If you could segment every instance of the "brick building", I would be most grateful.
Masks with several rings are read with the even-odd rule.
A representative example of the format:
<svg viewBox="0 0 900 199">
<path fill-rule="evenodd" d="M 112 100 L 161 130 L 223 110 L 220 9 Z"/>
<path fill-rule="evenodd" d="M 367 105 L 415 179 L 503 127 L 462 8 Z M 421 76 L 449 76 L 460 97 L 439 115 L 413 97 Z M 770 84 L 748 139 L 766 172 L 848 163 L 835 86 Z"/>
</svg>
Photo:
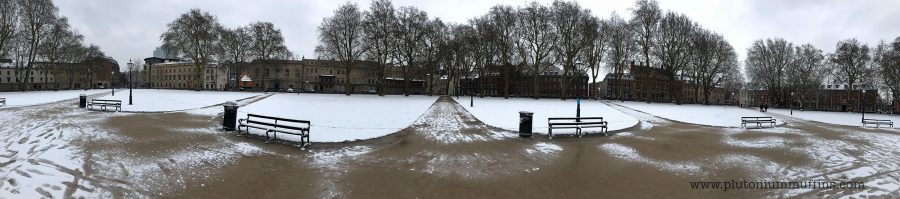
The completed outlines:
<svg viewBox="0 0 900 199">
<path fill-rule="evenodd" d="M 460 80 L 457 91 L 464 95 L 472 93 L 476 95 L 494 96 L 497 97 L 504 96 L 505 88 L 504 78 L 509 78 L 509 95 L 512 97 L 532 97 L 534 94 L 534 77 L 529 73 L 522 70 L 498 70 L 497 67 L 487 67 L 492 69 L 481 76 L 473 75 L 469 78 Z M 561 83 L 564 71 L 555 66 L 551 66 L 537 77 L 539 98 L 559 98 L 562 94 Z M 577 92 L 579 96 L 586 97 L 588 92 L 588 84 L 589 78 L 586 73 L 582 72 L 579 77 L 573 76 L 571 71 L 567 71 L 567 76 L 571 81 L 568 85 L 566 95 L 573 96 L 572 94 Z M 510 73 L 506 76 L 505 72 Z"/>
<path fill-rule="evenodd" d="M 146 79 L 152 88 L 181 89 L 196 89 L 194 85 L 196 83 L 195 79 L 197 78 L 196 73 L 197 68 L 195 67 L 193 62 L 166 62 L 150 64 L 146 73 L 144 73 L 150 78 Z M 225 87 L 226 74 L 224 69 L 218 67 L 218 64 L 213 63 L 201 69 L 200 82 L 200 86 L 202 90 L 223 90 Z"/>
<path fill-rule="evenodd" d="M 119 74 L 117 62 L 111 58 L 107 57 L 97 57 L 89 60 L 83 63 L 64 63 L 34 62 L 31 69 L 23 69 L 17 70 L 13 62 L 7 59 L 0 61 L 0 91 L 11 91 L 23 89 L 30 90 L 48 90 L 71 89 L 105 88 L 110 86 L 111 78 L 115 75 Z"/>
<path fill-rule="evenodd" d="M 698 87 L 686 80 L 691 80 L 687 77 L 678 77 L 673 80 L 669 78 L 663 69 L 650 67 L 632 62 L 629 68 L 629 73 L 620 74 L 612 73 L 607 74 L 602 82 L 600 82 L 599 91 L 601 98 L 626 100 L 633 101 L 657 102 L 670 103 L 680 99 L 682 103 L 705 103 L 706 98 L 704 93 L 702 87 Z M 715 87 L 709 91 L 709 104 L 725 104 L 730 103 L 733 97 L 730 93 L 726 94 L 725 88 Z M 671 92 L 672 88 L 676 91 Z M 618 80 L 615 76 L 619 76 Z"/>
<path fill-rule="evenodd" d="M 752 97 L 749 105 L 755 107 L 762 105 L 768 105 L 771 107 L 779 107 L 809 110 L 832 111 L 839 111 L 843 112 L 852 111 L 858 111 L 862 108 L 867 112 L 872 112 L 877 111 L 878 89 L 862 89 L 869 88 L 865 85 L 859 85 L 848 92 L 846 88 L 850 85 L 838 84 L 824 84 L 818 89 L 805 94 L 793 93 L 787 89 L 781 89 L 781 96 L 785 96 L 784 99 L 776 100 L 771 97 L 772 93 L 767 90 L 762 89 L 749 91 Z"/>
</svg>

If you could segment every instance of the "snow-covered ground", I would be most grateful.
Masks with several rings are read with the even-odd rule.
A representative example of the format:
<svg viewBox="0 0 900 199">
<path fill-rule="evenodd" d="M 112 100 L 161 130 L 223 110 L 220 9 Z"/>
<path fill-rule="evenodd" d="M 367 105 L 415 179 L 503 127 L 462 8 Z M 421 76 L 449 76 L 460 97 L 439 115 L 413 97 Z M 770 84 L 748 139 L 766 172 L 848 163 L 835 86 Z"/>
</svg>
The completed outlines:
<svg viewBox="0 0 900 199">
<path fill-rule="evenodd" d="M 790 113 L 790 109 L 769 109 L 770 112 L 801 119 L 833 124 L 851 126 L 861 126 L 862 117 L 861 113 L 839 112 L 809 111 L 804 111 L 794 110 L 792 116 Z M 893 115 L 877 114 L 865 113 L 865 119 L 882 119 L 891 120 L 900 126 L 900 115 Z M 867 125 L 871 127 L 876 125 Z"/>
<path fill-rule="evenodd" d="M 755 110 L 742 108 L 734 106 L 705 105 L 693 104 L 686 104 L 678 105 L 666 103 L 657 103 L 635 102 L 625 101 L 627 102 L 611 101 L 610 102 L 663 118 L 687 123 L 723 127 L 741 127 L 741 117 L 761 117 L 770 116 L 769 114 L 763 113 Z M 776 120 L 778 124 L 783 124 L 782 120 Z"/>
<path fill-rule="evenodd" d="M 80 94 L 91 95 L 104 92 L 109 92 L 112 90 L 106 89 L 94 89 L 92 90 L 71 90 L 49 91 L 39 91 L 17 92 L 0 92 L 0 98 L 6 98 L 6 107 L 11 107 L 35 105 L 49 103 L 78 98 Z"/>
<path fill-rule="evenodd" d="M 202 91 L 178 90 L 146 89 L 134 89 L 132 95 L 133 105 L 128 105 L 129 94 L 127 89 L 116 91 L 115 96 L 105 95 L 96 99 L 122 100 L 122 111 L 139 112 L 153 112 L 176 111 L 200 108 L 220 104 L 229 101 L 234 101 L 264 94 L 262 93 L 238 92 Z"/>
<path fill-rule="evenodd" d="M 534 113 L 533 118 L 533 132 L 537 133 L 546 134 L 548 130 L 548 126 L 547 122 L 549 117 L 576 117 L 576 100 L 542 99 L 535 100 L 530 98 L 512 98 L 508 99 L 488 97 L 486 98 L 475 98 L 474 103 L 474 107 L 470 107 L 468 98 L 460 98 L 459 103 L 480 120 L 486 124 L 504 129 L 518 131 L 519 127 L 519 111 L 529 111 Z M 581 117 L 603 117 L 608 123 L 608 131 L 620 130 L 634 126 L 638 124 L 638 120 L 598 101 L 582 100 L 581 109 Z M 563 129 L 561 130 L 554 130 L 554 133 L 573 133 L 574 130 Z M 591 129 L 584 129 L 585 133 L 592 133 L 596 131 Z"/>
<path fill-rule="evenodd" d="M 310 142 L 335 142 L 359 140 L 374 138 L 397 132 L 409 126 L 429 107 L 434 103 L 437 97 L 421 96 L 411 96 L 407 97 L 392 95 L 382 97 L 375 95 L 356 95 L 348 96 L 336 94 L 276 94 L 267 98 L 240 108 L 238 118 L 245 118 L 248 113 L 304 120 L 309 120 L 311 124 Z M 300 139 L 288 136 L 278 137 L 294 141 Z"/>
</svg>

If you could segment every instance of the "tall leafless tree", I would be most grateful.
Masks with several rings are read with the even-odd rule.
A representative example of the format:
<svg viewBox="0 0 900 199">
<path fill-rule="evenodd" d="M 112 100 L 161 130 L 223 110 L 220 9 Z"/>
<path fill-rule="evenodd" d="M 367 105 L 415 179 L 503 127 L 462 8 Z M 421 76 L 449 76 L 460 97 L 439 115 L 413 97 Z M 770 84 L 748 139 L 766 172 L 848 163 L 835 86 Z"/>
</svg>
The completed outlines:
<svg viewBox="0 0 900 199">
<path fill-rule="evenodd" d="M 532 75 L 532 96 L 535 100 L 541 97 L 539 88 L 541 84 L 539 77 L 543 73 L 550 67 L 556 67 L 552 65 L 555 61 L 552 56 L 554 52 L 554 46 L 560 36 L 552 30 L 552 14 L 549 8 L 536 2 L 531 2 L 525 7 L 519 9 L 517 13 L 518 19 L 518 26 L 516 34 L 518 35 L 517 48 L 521 56 L 526 64 L 527 72 Z"/>
<path fill-rule="evenodd" d="M 9 56 L 14 48 L 11 46 L 13 38 L 16 34 L 18 30 L 18 20 L 19 12 L 18 14 L 19 7 L 16 0 L 0 0 L 0 10 L 4 11 L 0 13 L 0 59 L 7 58 L 11 58 L 7 56 Z"/>
<path fill-rule="evenodd" d="M 364 40 L 363 42 L 366 47 L 366 57 L 377 64 L 376 75 L 377 92 L 381 96 L 385 96 L 385 89 L 384 87 L 386 75 L 386 65 L 390 63 L 392 53 L 396 39 L 394 35 L 394 30 L 397 26 L 396 12 L 390 0 L 375 0 L 370 6 L 370 10 L 365 13 L 365 17 L 363 21 L 363 34 Z"/>
<path fill-rule="evenodd" d="M 563 74 L 560 83 L 560 98 L 564 100 L 568 97 L 567 92 L 572 81 L 568 77 L 569 71 L 574 76 L 581 76 L 581 69 L 575 68 L 579 57 L 585 52 L 588 45 L 593 42 L 593 38 L 589 38 L 590 35 L 595 33 L 599 24 L 598 20 L 593 16 L 589 10 L 580 8 L 582 7 L 574 2 L 569 2 L 557 0 L 551 6 L 553 29 L 559 37 L 555 46 L 558 58 L 563 67 Z M 580 94 L 575 93 L 578 98 Z"/>
<path fill-rule="evenodd" d="M 272 59 L 276 58 L 281 59 L 286 59 L 291 57 L 291 54 L 284 43 L 286 43 L 280 29 L 276 28 L 271 22 L 256 22 L 251 24 L 247 27 L 252 39 L 251 47 L 254 59 Z"/>
<path fill-rule="evenodd" d="M 769 93 L 768 95 L 770 102 L 778 102 L 785 98 L 783 91 L 784 87 L 785 71 L 787 67 L 791 62 L 794 55 L 794 49 L 793 44 L 781 38 L 773 38 L 775 39 L 758 40 L 753 43 L 747 52 L 747 57 L 745 61 L 746 70 L 751 81 L 754 86 L 765 88 Z"/>
<path fill-rule="evenodd" d="M 683 100 L 676 96 L 681 96 L 676 88 L 676 77 L 679 72 L 683 72 L 690 62 L 691 56 L 689 52 L 691 45 L 691 38 L 695 33 L 696 25 L 685 15 L 672 12 L 667 12 L 665 16 L 660 20 L 659 29 L 657 36 L 658 46 L 652 50 L 652 54 L 659 59 L 659 64 L 665 73 L 669 81 L 669 101 L 675 101 L 679 103 Z"/>
<path fill-rule="evenodd" d="M 246 27 L 238 27 L 232 29 L 224 28 L 222 29 L 221 36 L 220 60 L 230 68 L 231 74 L 234 81 L 231 86 L 233 90 L 239 90 L 238 86 L 241 78 L 240 76 L 242 70 L 241 65 L 252 60 L 252 55 L 253 37 L 250 32 Z"/>
<path fill-rule="evenodd" d="M 207 12 L 204 12 L 199 9 L 193 9 L 183 14 L 167 25 L 168 30 L 160 36 L 164 46 L 176 50 L 186 57 L 193 61 L 194 67 L 194 77 L 193 86 L 197 91 L 202 88 L 202 73 L 207 65 L 216 60 L 216 54 L 219 50 L 218 49 L 221 36 L 220 34 L 222 27 L 218 22 L 216 17 Z"/>
<path fill-rule="evenodd" d="M 609 49 L 607 52 L 606 61 L 606 65 L 610 70 L 613 75 L 613 91 L 616 99 L 624 99 L 624 93 L 625 85 L 622 80 L 628 66 L 628 62 L 634 51 L 635 38 L 631 30 L 631 25 L 625 21 L 617 13 L 613 12 L 608 22 L 609 31 Z"/>
<path fill-rule="evenodd" d="M 890 92 L 893 103 L 900 103 L 900 37 L 896 37 L 890 44 L 884 43 L 886 44 L 879 45 L 882 50 L 876 54 L 877 59 L 876 63 L 879 69 L 885 85 Z"/>
<path fill-rule="evenodd" d="M 639 0 L 635 2 L 635 8 L 632 9 L 633 18 L 631 20 L 635 33 L 638 37 L 637 42 L 643 56 L 645 65 L 650 66 L 651 59 L 650 54 L 655 46 L 655 35 L 657 31 L 659 23 L 662 18 L 662 12 L 656 0 Z"/>
<path fill-rule="evenodd" d="M 399 8 L 398 17 L 398 25 L 394 33 L 397 37 L 397 57 L 401 67 L 404 82 L 403 90 L 404 96 L 409 96 L 410 92 L 409 88 L 413 73 L 417 71 L 421 68 L 421 59 L 425 38 L 428 32 L 428 17 L 425 12 L 414 7 L 407 6 Z"/>
<path fill-rule="evenodd" d="M 741 75 L 737 71 L 738 63 L 736 53 L 733 48 L 721 35 L 704 30 L 695 35 L 694 40 L 694 46 L 697 56 L 693 57 L 698 60 L 694 61 L 696 71 L 694 78 L 702 90 L 704 104 L 710 104 L 710 95 L 713 89 L 723 86 L 723 83 L 731 76 Z"/>
<path fill-rule="evenodd" d="M 786 77 L 786 82 L 795 94 L 792 98 L 791 103 L 799 103 L 800 107 L 804 107 L 803 103 L 809 100 L 814 100 L 818 105 L 818 90 L 824 79 L 827 72 L 824 63 L 825 58 L 822 51 L 811 44 L 805 44 L 795 48 L 795 54 L 787 68 L 785 73 Z"/>
<path fill-rule="evenodd" d="M 335 58 L 344 64 L 345 68 L 345 91 L 348 96 L 352 93 L 352 82 L 351 75 L 353 66 L 361 57 L 365 51 L 363 43 L 363 14 L 359 9 L 357 5 L 353 3 L 347 3 L 338 8 L 332 17 L 325 18 L 319 28 L 319 37 L 320 43 L 316 49 L 317 53 L 326 57 Z"/>
<path fill-rule="evenodd" d="M 486 17 L 495 31 L 494 37 L 491 39 L 491 43 L 498 52 L 497 61 L 503 76 L 503 94 L 505 99 L 509 99 L 511 79 L 511 73 L 517 72 L 514 65 L 515 47 L 515 42 L 517 39 L 516 29 L 517 20 L 516 9 L 507 5 L 498 5 L 491 8 Z"/>
<path fill-rule="evenodd" d="M 599 92 L 597 82 L 601 69 L 601 65 L 609 48 L 610 29 L 606 20 L 600 20 L 596 29 L 593 35 L 589 35 L 588 38 L 592 38 L 586 49 L 586 51 L 583 56 L 585 63 L 590 68 L 591 74 L 592 85 L 590 93 L 591 93 L 591 97 L 600 97 L 595 93 Z"/>
<path fill-rule="evenodd" d="M 20 89 L 25 90 L 25 83 L 30 80 L 31 71 L 34 70 L 34 63 L 39 57 L 40 46 L 47 37 L 47 32 L 49 32 L 53 24 L 56 20 L 58 10 L 50 0 L 18 0 L 18 5 L 20 5 L 19 16 L 21 27 L 20 35 L 25 42 L 23 44 L 26 51 L 21 54 L 26 54 L 25 59 L 20 61 L 16 70 L 17 74 L 17 80 L 20 85 Z"/>
<path fill-rule="evenodd" d="M 870 50 L 867 44 L 861 43 L 855 38 L 850 39 L 842 40 L 837 43 L 834 53 L 829 55 L 829 60 L 832 64 L 833 78 L 837 81 L 848 85 L 846 88 L 847 96 L 849 96 L 852 89 L 868 89 L 866 88 L 857 88 L 859 82 L 873 74 L 874 70 L 870 66 L 871 57 L 869 52 Z"/>
</svg>

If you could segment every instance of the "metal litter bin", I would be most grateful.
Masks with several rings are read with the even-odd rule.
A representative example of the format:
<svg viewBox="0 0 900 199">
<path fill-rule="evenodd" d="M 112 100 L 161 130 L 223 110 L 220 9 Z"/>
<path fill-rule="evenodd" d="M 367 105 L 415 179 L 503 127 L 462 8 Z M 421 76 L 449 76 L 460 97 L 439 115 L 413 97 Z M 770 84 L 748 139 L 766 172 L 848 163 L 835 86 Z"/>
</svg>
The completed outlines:
<svg viewBox="0 0 900 199">
<path fill-rule="evenodd" d="M 520 111 L 519 113 L 520 117 L 519 134 L 520 137 L 527 138 L 532 136 L 533 114 L 532 112 L 524 111 Z"/>
</svg>

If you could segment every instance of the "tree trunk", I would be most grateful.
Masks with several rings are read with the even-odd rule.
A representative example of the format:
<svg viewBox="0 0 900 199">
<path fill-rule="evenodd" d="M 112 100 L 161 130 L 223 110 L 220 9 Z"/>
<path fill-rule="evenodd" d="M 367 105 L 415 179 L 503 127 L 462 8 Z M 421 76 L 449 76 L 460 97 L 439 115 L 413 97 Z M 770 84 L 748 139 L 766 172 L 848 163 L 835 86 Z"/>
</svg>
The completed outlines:
<svg viewBox="0 0 900 199">
<path fill-rule="evenodd" d="M 511 64 L 507 62 L 508 63 L 504 63 L 504 87 L 504 99 L 509 99 L 509 91 L 510 75 L 511 69 L 510 71 L 511 65 Z"/>
<path fill-rule="evenodd" d="M 539 77 L 538 68 L 534 68 L 536 69 L 533 72 L 533 89 L 532 87 L 533 95 L 533 99 L 539 99 L 539 81 L 538 83 Z"/>
<path fill-rule="evenodd" d="M 351 76 L 353 61 L 348 61 L 346 66 L 345 77 L 346 77 L 345 82 L 345 94 L 346 96 L 350 96 L 352 91 L 352 85 Z"/>
</svg>

